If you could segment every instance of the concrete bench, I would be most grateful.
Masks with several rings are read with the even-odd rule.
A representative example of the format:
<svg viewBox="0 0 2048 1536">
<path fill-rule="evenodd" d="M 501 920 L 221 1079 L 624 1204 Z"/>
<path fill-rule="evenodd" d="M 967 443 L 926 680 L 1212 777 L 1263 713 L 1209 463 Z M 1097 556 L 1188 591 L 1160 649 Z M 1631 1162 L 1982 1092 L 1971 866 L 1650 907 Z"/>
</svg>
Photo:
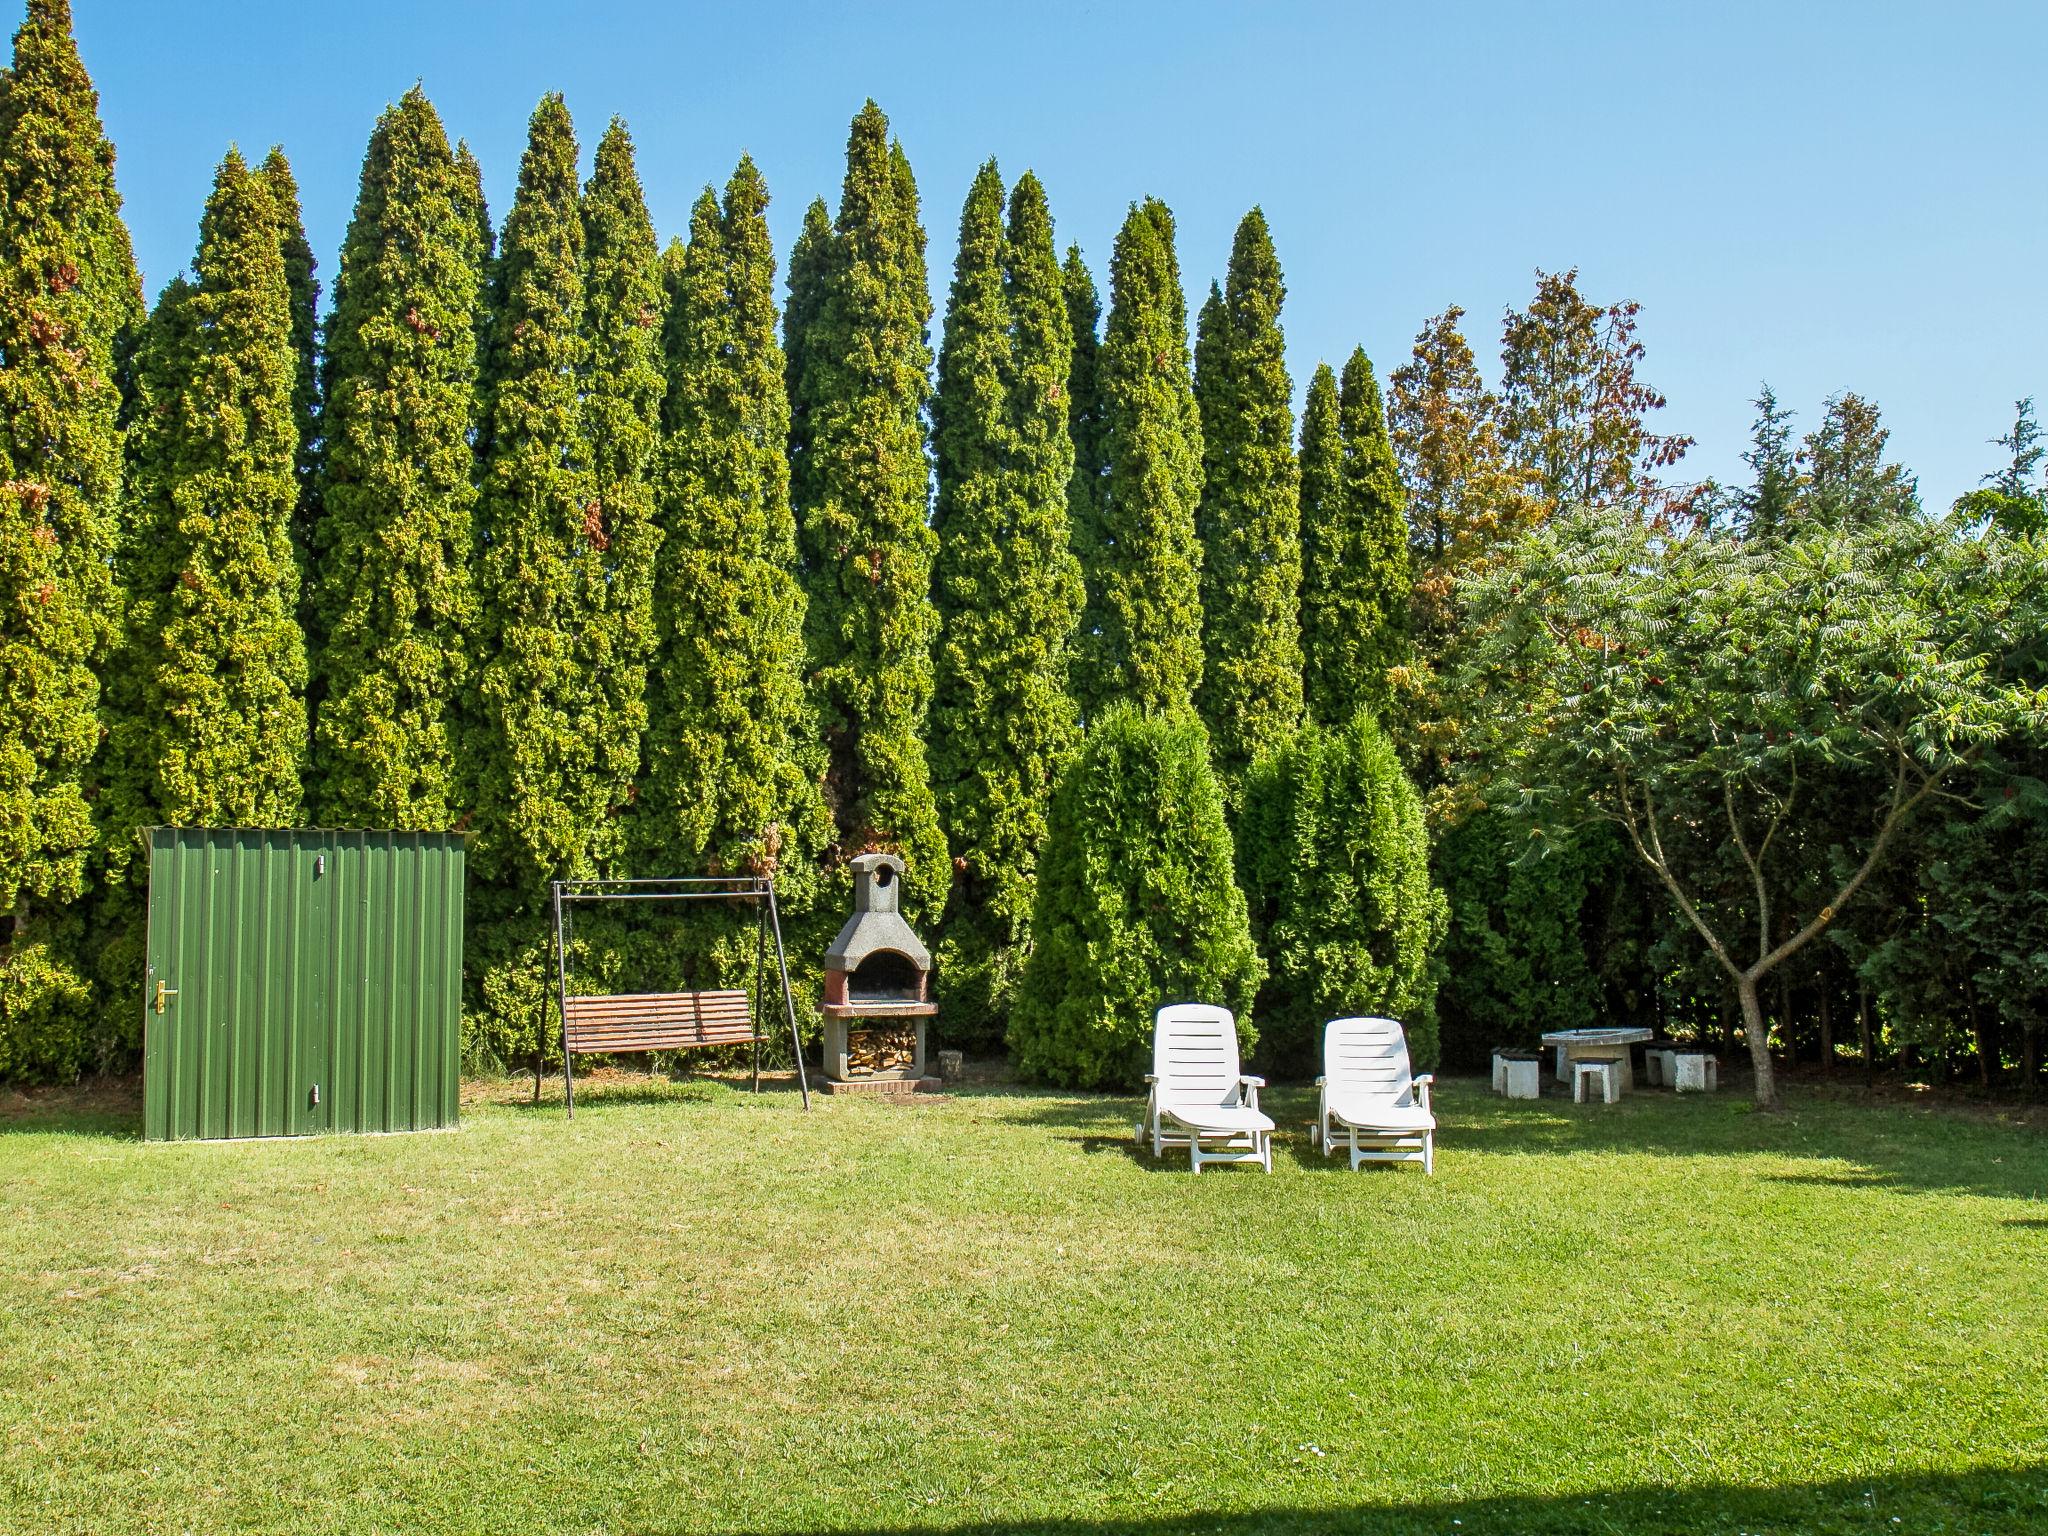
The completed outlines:
<svg viewBox="0 0 2048 1536">
<path fill-rule="evenodd" d="M 1603 1103 L 1612 1104 L 1618 1101 L 1622 1091 L 1621 1065 L 1618 1058 L 1596 1057 L 1577 1057 L 1572 1066 L 1573 1102 L 1589 1102 L 1589 1088 L 1597 1084 Z"/>
<path fill-rule="evenodd" d="M 1672 1041 L 1652 1041 L 1645 1048 L 1645 1086 L 1672 1086 L 1675 1081 L 1675 1056 L 1680 1048 Z"/>
<path fill-rule="evenodd" d="M 1500 1048 L 1493 1053 L 1493 1079 L 1495 1091 L 1511 1099 L 1535 1099 L 1540 1097 L 1540 1053 L 1536 1051 Z"/>
<path fill-rule="evenodd" d="M 1675 1052 L 1672 1085 L 1679 1092 L 1716 1092 L 1718 1087 L 1718 1058 L 1706 1051 L 1681 1049 Z"/>
</svg>

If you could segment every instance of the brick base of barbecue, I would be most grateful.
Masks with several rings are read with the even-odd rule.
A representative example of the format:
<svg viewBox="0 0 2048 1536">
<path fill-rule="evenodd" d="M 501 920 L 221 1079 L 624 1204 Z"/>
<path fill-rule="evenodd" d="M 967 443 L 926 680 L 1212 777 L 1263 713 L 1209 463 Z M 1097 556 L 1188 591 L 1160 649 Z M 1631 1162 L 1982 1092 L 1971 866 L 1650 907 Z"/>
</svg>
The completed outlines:
<svg viewBox="0 0 2048 1536">
<path fill-rule="evenodd" d="M 936 1093 L 942 1088 L 942 1080 L 932 1075 L 920 1078 L 877 1078 L 842 1080 L 827 1077 L 819 1085 L 826 1094 L 840 1095 L 903 1098 L 922 1093 Z"/>
</svg>

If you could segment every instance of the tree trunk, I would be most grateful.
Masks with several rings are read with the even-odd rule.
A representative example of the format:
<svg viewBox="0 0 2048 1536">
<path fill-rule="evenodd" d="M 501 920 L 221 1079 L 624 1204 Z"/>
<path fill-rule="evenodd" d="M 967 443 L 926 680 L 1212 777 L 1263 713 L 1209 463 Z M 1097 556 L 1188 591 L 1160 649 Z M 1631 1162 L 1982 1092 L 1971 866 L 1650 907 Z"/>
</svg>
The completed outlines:
<svg viewBox="0 0 2048 1536">
<path fill-rule="evenodd" d="M 1859 977 L 1858 984 L 1858 1030 L 1863 1073 L 1866 1088 L 1874 1086 L 1874 1049 L 1870 1016 L 1868 983 Z"/>
<path fill-rule="evenodd" d="M 1755 1101 L 1759 1109 L 1775 1110 L 1779 1105 L 1769 1044 L 1769 1033 L 1760 1003 L 1756 977 L 1745 973 L 1736 980 L 1745 1034 L 1754 1071 Z"/>
<path fill-rule="evenodd" d="M 1818 1020 L 1820 1039 L 1820 1059 L 1823 1076 L 1831 1077 L 1834 1063 L 1835 1049 L 1831 1011 L 1831 997 L 1826 976 L 1822 977 L 1818 1002 Z"/>
<path fill-rule="evenodd" d="M 1988 1090 L 1997 1076 L 2001 1075 L 2002 1064 L 1999 1060 L 1999 1047 L 1991 1024 L 1979 1004 L 1973 986 L 1970 990 L 1969 1015 L 1978 1062 L 1979 1086 Z"/>
</svg>

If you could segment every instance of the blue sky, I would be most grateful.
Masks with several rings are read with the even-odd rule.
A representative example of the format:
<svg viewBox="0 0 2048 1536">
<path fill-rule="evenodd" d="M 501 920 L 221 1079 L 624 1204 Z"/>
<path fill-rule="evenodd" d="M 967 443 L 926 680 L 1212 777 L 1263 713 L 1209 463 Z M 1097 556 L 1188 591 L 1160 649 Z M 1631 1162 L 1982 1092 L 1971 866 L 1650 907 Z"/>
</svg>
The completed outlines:
<svg viewBox="0 0 2048 1536">
<path fill-rule="evenodd" d="M 1992 467 L 2016 397 L 2048 391 L 2047 5 L 2038 4 L 1318 4 L 560 4 L 355 0 L 335 5 L 74 0 L 80 43 L 119 154 L 118 178 L 150 295 L 188 261 L 213 168 L 230 141 L 253 153 L 282 142 L 297 169 L 324 278 L 330 278 L 375 114 L 417 79 L 483 161 L 495 217 L 509 204 L 527 117 L 542 91 L 565 92 L 587 154 L 613 113 L 631 124 L 654 217 L 664 237 L 682 230 L 694 195 L 751 151 L 777 199 L 770 216 L 784 252 L 812 195 L 836 195 L 848 118 L 872 94 L 904 140 L 924 194 L 937 301 L 942 307 L 959 207 L 977 164 L 993 154 L 1008 178 L 1032 167 L 1047 185 L 1062 242 L 1078 240 L 1099 273 L 1131 199 L 1156 193 L 1174 207 L 1192 299 L 1223 269 L 1236 220 L 1255 202 L 1269 215 L 1290 289 L 1285 321 L 1298 388 L 1319 357 L 1337 361 L 1362 341 L 1383 374 L 1405 357 L 1423 318 L 1455 302 L 1490 374 L 1503 306 L 1526 299 L 1535 268 L 1579 267 L 1589 296 L 1642 301 L 1647 378 L 1670 397 L 1660 429 L 1696 435 L 1692 473 L 1738 476 L 1757 382 L 1767 379 L 1809 426 L 1828 392 L 1851 388 L 1878 399 L 1930 503 L 1944 503 Z"/>
</svg>

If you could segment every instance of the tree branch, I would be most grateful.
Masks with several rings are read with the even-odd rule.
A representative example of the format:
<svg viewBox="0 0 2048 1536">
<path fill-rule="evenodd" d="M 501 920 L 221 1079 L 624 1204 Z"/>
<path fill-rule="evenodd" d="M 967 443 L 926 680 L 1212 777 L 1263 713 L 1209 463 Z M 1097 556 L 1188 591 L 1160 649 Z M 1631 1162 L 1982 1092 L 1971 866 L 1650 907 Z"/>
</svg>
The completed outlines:
<svg viewBox="0 0 2048 1536">
<path fill-rule="evenodd" d="M 1756 980 L 1794 953 L 1827 927 L 1875 870 L 1894 833 L 1922 800 L 1933 794 L 1950 771 L 1975 761 L 1979 749 L 1973 748 L 1923 778 L 1910 795 L 1906 794 L 1909 759 L 1903 752 L 1899 753 L 1891 804 L 1867 855 L 1855 872 L 1815 918 L 1757 961 L 1748 974 Z"/>
<path fill-rule="evenodd" d="M 1655 852 L 1646 846 L 1636 819 L 1632 792 L 1624 769 L 1616 768 L 1616 775 L 1624 812 L 1623 824 L 1636 851 L 1659 877 L 1681 911 L 1707 944 L 1714 955 L 1733 978 L 1740 979 L 1742 973 L 1717 936 L 1706 924 L 1694 905 L 1676 881 L 1665 858 L 1655 820 L 1654 805 L 1647 789 L 1643 790 L 1644 810 Z"/>
</svg>

